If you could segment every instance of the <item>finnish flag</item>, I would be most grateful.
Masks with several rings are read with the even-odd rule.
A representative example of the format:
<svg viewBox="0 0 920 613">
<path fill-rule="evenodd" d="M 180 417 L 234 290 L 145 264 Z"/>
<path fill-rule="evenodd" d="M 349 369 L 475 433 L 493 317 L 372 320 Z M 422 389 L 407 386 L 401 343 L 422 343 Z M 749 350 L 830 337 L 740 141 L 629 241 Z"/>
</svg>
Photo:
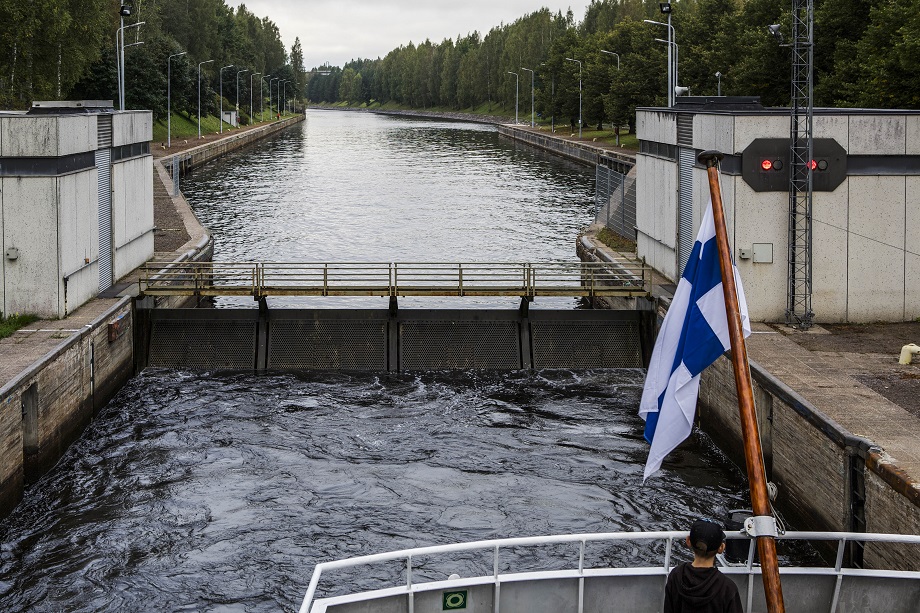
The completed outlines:
<svg viewBox="0 0 920 613">
<path fill-rule="evenodd" d="M 664 458 L 690 435 L 694 419 L 701 372 L 731 347 L 730 343 L 712 209 L 710 200 L 695 243 L 655 343 L 638 412 L 645 421 L 645 437 L 651 446 L 644 473 L 645 479 L 658 471 Z M 733 267 L 744 336 L 748 337 L 751 331 L 746 304 L 739 274 L 733 262 Z"/>
</svg>

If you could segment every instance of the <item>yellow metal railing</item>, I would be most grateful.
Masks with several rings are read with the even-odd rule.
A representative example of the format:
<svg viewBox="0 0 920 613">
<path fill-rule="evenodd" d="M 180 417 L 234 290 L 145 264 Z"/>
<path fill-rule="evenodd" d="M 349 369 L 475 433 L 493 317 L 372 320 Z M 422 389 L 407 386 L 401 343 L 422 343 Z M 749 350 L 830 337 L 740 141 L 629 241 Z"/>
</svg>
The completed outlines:
<svg viewBox="0 0 920 613">
<path fill-rule="evenodd" d="M 518 296 L 527 297 L 550 296 L 638 296 L 647 294 L 648 269 L 644 266 L 602 262 L 500 263 L 303 263 L 269 262 L 257 263 L 187 262 L 167 266 L 151 264 L 142 268 L 138 286 L 142 295 L 233 296 L 252 296 L 256 298 L 271 296 Z"/>
</svg>

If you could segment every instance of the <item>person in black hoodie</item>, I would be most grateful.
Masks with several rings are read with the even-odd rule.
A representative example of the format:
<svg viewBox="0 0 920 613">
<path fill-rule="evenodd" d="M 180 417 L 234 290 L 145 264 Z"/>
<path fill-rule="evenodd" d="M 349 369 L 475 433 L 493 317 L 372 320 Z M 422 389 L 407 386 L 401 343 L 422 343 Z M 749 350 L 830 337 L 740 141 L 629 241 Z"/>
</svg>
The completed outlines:
<svg viewBox="0 0 920 613">
<path fill-rule="evenodd" d="M 715 556 L 725 550 L 725 535 L 720 526 L 713 522 L 698 519 L 691 527 L 687 543 L 694 553 L 694 562 L 680 564 L 671 571 L 668 577 L 665 593 L 664 613 L 742 613 L 743 609 L 736 585 L 715 567 Z"/>
</svg>

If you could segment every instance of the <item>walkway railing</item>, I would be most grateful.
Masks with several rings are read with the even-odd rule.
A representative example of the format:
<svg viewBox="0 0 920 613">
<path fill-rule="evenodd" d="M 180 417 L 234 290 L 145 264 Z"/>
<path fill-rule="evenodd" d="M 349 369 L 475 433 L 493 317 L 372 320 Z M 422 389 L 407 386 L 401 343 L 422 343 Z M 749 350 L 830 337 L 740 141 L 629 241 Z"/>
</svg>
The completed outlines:
<svg viewBox="0 0 920 613">
<path fill-rule="evenodd" d="M 607 296 L 647 296 L 648 269 L 640 265 L 630 266 L 607 262 L 533 263 L 215 263 L 184 263 L 174 266 L 150 265 L 141 269 L 139 288 L 142 295 L 231 296 L 252 296 L 256 299 L 271 296 L 514 296 L 529 297 L 552 296 L 592 297 Z"/>
</svg>

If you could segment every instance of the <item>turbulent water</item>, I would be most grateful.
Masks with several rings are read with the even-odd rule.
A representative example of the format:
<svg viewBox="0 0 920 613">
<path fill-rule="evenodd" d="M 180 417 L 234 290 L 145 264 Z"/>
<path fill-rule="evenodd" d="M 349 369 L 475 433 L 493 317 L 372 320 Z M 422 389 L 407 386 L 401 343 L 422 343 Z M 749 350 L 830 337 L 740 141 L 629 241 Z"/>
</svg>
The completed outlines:
<svg viewBox="0 0 920 613">
<path fill-rule="evenodd" d="M 646 449 L 635 410 L 643 378 L 642 371 L 471 372 L 375 375 L 244 375 L 149 371 L 135 378 L 100 415 L 50 474 L 29 490 L 25 500 L 2 525 L 4 542 L 0 558 L 0 611 L 103 611 L 186 610 L 271 611 L 297 609 L 315 563 L 333 558 L 456 541 L 556 533 L 680 528 L 696 517 L 718 515 L 743 503 L 741 476 L 703 437 L 695 437 L 649 485 L 640 484 Z M 454 569 L 431 564 L 418 572 L 442 579 Z"/>
<path fill-rule="evenodd" d="M 684 528 L 696 516 L 716 517 L 745 504 L 742 474 L 699 434 L 672 456 L 659 476 L 642 486 L 642 468 L 647 452 L 636 413 L 643 371 L 452 372 L 448 373 L 253 375 L 148 370 L 131 380 L 48 475 L 27 490 L 24 501 L 0 525 L 0 611 L 272 611 L 296 609 L 306 589 L 315 562 L 406 547 L 491 538 L 557 533 Z M 353 113 L 311 112 L 307 123 L 195 173 L 182 186 L 205 224 L 216 234 L 219 260 L 398 261 L 573 261 L 576 233 L 591 220 L 593 181 L 591 172 L 501 140 L 492 127 L 432 121 L 416 121 Z M 627 562 L 661 552 L 604 549 L 596 554 L 601 562 Z M 416 575 L 442 579 L 459 568 L 434 562 L 420 564 Z M 522 553 L 507 564 L 544 564 L 543 556 Z"/>
</svg>

